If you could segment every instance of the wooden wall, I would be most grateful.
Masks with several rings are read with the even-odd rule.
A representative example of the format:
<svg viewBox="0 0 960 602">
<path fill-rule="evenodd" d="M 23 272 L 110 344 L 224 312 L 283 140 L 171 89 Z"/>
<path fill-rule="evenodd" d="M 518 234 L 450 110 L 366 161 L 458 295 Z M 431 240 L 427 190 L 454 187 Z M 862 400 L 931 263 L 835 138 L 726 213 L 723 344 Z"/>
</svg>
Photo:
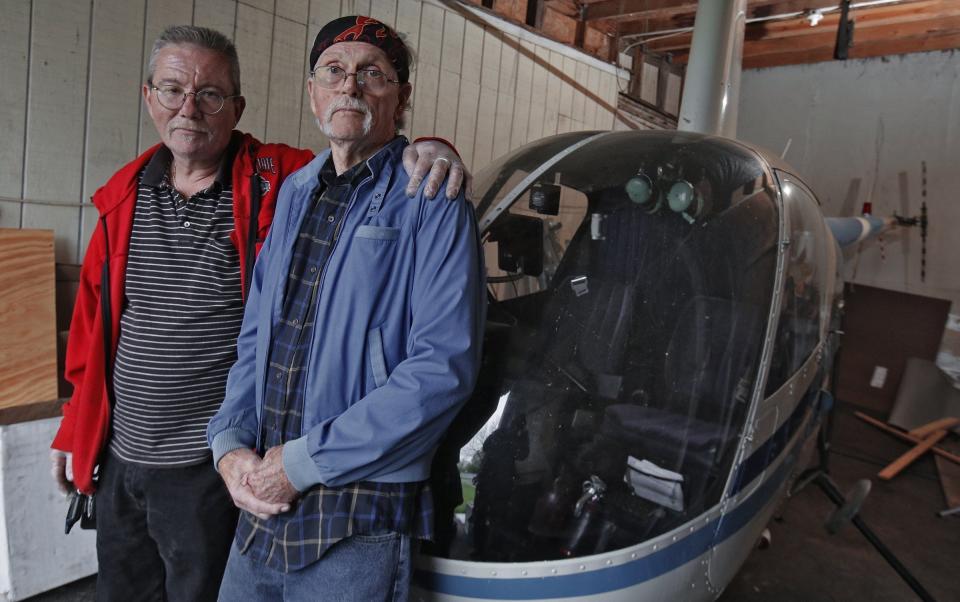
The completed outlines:
<svg viewBox="0 0 960 602">
<path fill-rule="evenodd" d="M 568 131 L 614 128 L 618 89 L 626 87 L 629 76 L 587 54 L 542 37 L 482 10 L 443 0 L 0 0 L 0 133 L 0 228 L 51 228 L 55 233 L 57 319 L 61 363 L 82 258 L 98 215 L 88 199 L 118 168 L 159 140 L 141 100 L 140 90 L 153 40 L 168 25 L 189 23 L 216 28 L 236 41 L 247 107 L 238 127 L 262 139 L 320 150 L 327 143 L 316 127 L 304 92 L 309 47 L 321 25 L 341 15 L 368 14 L 390 24 L 403 34 L 418 57 L 411 78 L 415 88 L 405 134 L 411 137 L 435 135 L 452 140 L 473 172 L 513 149 L 538 138 Z M 60 395 L 69 394 L 68 386 L 61 380 Z"/>
<path fill-rule="evenodd" d="M 315 127 L 304 93 L 308 47 L 322 24 L 343 14 L 369 14 L 392 25 L 406 35 L 418 58 L 412 77 L 415 88 L 406 135 L 436 135 L 453 140 L 470 168 L 476 172 L 496 157 L 531 140 L 565 131 L 613 128 L 618 86 L 616 71 L 596 59 L 525 32 L 504 33 L 455 2 L 422 0 L 0 0 L 0 129 L 5 137 L 0 149 L 0 227 L 49 228 L 56 232 L 56 256 L 61 275 L 71 273 L 62 266 L 79 263 L 97 216 L 88 199 L 116 169 L 159 139 L 139 97 L 147 60 L 155 36 L 168 24 L 191 23 L 216 28 L 236 40 L 247 107 L 239 127 L 262 139 L 318 149 L 326 143 Z"/>
</svg>

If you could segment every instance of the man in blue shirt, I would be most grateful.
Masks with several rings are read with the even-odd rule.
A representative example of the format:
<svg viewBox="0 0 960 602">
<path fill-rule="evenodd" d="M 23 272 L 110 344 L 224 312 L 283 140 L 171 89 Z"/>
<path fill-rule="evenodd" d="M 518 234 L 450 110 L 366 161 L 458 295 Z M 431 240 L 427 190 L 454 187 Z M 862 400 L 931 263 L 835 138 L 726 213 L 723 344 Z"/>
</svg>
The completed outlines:
<svg viewBox="0 0 960 602">
<path fill-rule="evenodd" d="M 396 134 L 412 88 L 409 81 L 410 52 L 392 29 L 369 17 L 343 17 L 323 26 L 312 48 L 308 88 L 313 112 L 331 147 L 283 183 L 273 227 L 256 266 L 238 345 L 238 360 L 230 371 L 224 403 L 207 428 L 214 460 L 242 514 L 220 594 L 222 600 L 277 599 L 404 600 L 409 592 L 411 541 L 432 537 L 432 498 L 427 482 L 435 446 L 473 389 L 479 364 L 485 301 L 482 255 L 472 206 L 461 196 L 450 202 L 428 201 L 421 192 L 412 201 L 404 197 L 408 179 L 401 166 L 406 140 Z"/>
</svg>

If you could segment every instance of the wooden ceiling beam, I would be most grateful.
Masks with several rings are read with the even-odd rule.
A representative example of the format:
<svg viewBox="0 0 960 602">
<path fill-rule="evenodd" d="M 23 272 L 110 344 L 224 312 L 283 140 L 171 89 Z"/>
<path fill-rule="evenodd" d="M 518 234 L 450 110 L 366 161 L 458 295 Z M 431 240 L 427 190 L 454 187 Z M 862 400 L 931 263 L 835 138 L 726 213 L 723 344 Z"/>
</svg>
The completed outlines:
<svg viewBox="0 0 960 602">
<path fill-rule="evenodd" d="M 881 7 L 870 10 L 857 11 L 854 16 L 855 23 L 854 44 L 860 39 L 860 32 L 878 28 L 902 26 L 960 16 L 960 4 L 952 0 L 927 0 L 917 5 Z M 747 24 L 745 36 L 745 47 L 768 42 L 784 44 L 785 39 L 810 39 L 797 44 L 818 43 L 811 40 L 826 39 L 834 41 L 839 20 L 839 14 L 834 13 L 824 17 L 818 26 L 812 28 L 804 19 L 793 19 L 786 21 L 774 21 Z M 657 52 L 675 52 L 690 48 L 692 33 L 685 33 L 660 41 L 652 42 L 645 47 Z"/>
<path fill-rule="evenodd" d="M 960 16 L 943 18 L 927 19 L 868 27 L 860 27 L 859 22 L 854 32 L 852 49 L 863 44 L 868 44 L 888 42 L 892 43 L 901 38 L 910 38 L 943 33 L 960 33 Z M 774 54 L 789 50 L 800 52 L 821 48 L 825 48 L 832 52 L 835 44 L 836 31 L 826 30 L 815 35 L 801 36 L 788 39 L 765 39 L 748 42 L 744 46 L 744 58 L 765 54 Z"/>
<path fill-rule="evenodd" d="M 855 44 L 850 50 L 849 58 L 856 59 L 941 50 L 947 50 L 960 47 L 960 31 L 948 32 L 944 31 L 928 35 L 897 39 L 862 43 Z M 833 48 L 823 48 L 800 52 L 792 51 L 744 57 L 743 69 L 753 69 L 821 62 L 833 60 Z M 687 55 L 675 58 L 675 62 L 686 62 Z"/>
<path fill-rule="evenodd" d="M 584 20 L 591 21 L 609 19 L 616 19 L 620 21 L 627 19 L 632 20 L 654 18 L 661 19 L 684 13 L 696 11 L 697 4 L 696 0 L 603 0 L 603 1 L 584 4 Z"/>
</svg>

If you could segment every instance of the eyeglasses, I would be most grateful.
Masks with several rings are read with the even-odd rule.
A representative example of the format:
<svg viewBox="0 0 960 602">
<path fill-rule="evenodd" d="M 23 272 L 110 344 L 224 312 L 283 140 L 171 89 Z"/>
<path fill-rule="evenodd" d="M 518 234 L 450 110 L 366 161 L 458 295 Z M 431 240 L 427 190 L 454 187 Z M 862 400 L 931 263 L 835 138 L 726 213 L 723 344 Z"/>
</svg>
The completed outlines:
<svg viewBox="0 0 960 602">
<path fill-rule="evenodd" d="M 385 89 L 388 84 L 400 84 L 400 80 L 390 80 L 384 72 L 374 69 L 361 69 L 352 74 L 337 66 L 330 65 L 319 67 L 311 71 L 311 75 L 316 83 L 320 86 L 327 89 L 336 89 L 350 76 L 356 77 L 357 85 L 373 92 L 379 92 Z"/>
<path fill-rule="evenodd" d="M 202 90 L 195 92 L 187 92 L 179 86 L 167 86 L 161 87 L 151 86 L 151 90 L 155 91 L 158 102 L 164 107 L 170 110 L 178 110 L 184 105 L 187 96 L 192 95 L 197 108 L 206 115 L 213 115 L 219 113 L 225 105 L 225 100 L 240 97 L 240 95 L 223 96 L 215 92 L 207 90 Z"/>
</svg>

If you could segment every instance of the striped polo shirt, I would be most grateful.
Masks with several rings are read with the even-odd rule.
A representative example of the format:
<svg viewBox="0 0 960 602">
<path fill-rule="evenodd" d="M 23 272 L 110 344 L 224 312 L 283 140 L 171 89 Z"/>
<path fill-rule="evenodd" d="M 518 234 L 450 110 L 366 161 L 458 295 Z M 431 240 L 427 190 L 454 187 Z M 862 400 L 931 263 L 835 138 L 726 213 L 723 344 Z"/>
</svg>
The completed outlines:
<svg viewBox="0 0 960 602">
<path fill-rule="evenodd" d="M 166 147 L 161 147 L 141 173 L 130 242 L 125 284 L 125 301 L 120 320 L 120 333 L 114 371 L 115 407 L 109 451 L 124 461 L 157 467 L 173 467 L 202 463 L 210 458 L 204 430 L 223 400 L 227 374 L 236 358 L 236 341 L 242 321 L 243 307 L 238 252 L 230 238 L 234 228 L 231 171 L 237 140 L 235 136 L 213 185 L 186 200 L 172 187 L 167 174 L 172 156 Z"/>
</svg>

